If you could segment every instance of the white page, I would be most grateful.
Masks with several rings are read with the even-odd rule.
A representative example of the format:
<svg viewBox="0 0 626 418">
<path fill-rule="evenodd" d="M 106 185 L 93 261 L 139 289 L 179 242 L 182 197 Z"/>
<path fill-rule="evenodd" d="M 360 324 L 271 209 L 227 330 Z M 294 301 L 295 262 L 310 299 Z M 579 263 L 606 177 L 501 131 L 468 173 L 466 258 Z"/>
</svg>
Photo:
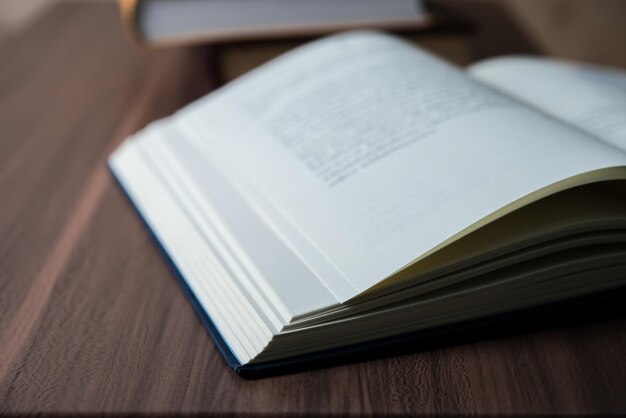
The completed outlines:
<svg viewBox="0 0 626 418">
<path fill-rule="evenodd" d="M 466 228 L 499 209 L 535 191 L 582 172 L 626 165 L 625 155 L 543 115 L 468 80 L 462 72 L 394 38 L 374 33 L 351 33 L 328 38 L 286 55 L 194 104 L 176 116 L 177 125 L 205 158 L 219 162 L 229 175 L 237 178 L 244 196 L 264 196 L 259 201 L 249 202 L 342 301 L 368 288 Z"/>
<path fill-rule="evenodd" d="M 224 252 L 232 251 L 229 258 L 222 255 L 226 265 L 231 265 L 232 276 L 239 279 L 239 286 L 244 288 L 242 277 L 252 288 L 259 287 L 258 293 L 270 294 L 268 305 L 276 307 L 285 306 L 289 318 L 306 313 L 319 307 L 334 304 L 338 302 L 299 258 L 294 255 L 252 210 L 236 191 L 234 185 L 226 180 L 218 168 L 211 165 L 185 141 L 181 140 L 180 135 L 169 123 L 161 123 L 157 129 L 159 133 L 157 138 L 144 138 L 144 149 L 147 154 L 159 146 L 164 147 L 163 154 L 167 156 L 171 166 L 178 165 L 177 174 L 187 182 L 187 194 L 194 198 L 199 213 L 205 222 L 196 222 L 197 227 L 210 242 L 222 241 L 224 245 Z M 178 185 L 170 184 L 174 193 L 179 194 L 186 192 Z M 271 297 L 274 292 L 281 299 L 278 303 Z M 207 233 L 203 224 L 214 230 L 213 234 Z M 164 164 L 160 167 L 164 172 L 168 171 Z M 306 300 L 301 297 L 302 293 L 307 295 Z M 190 205 L 185 205 L 188 211 Z"/>
<path fill-rule="evenodd" d="M 536 107 L 545 112 L 576 126 L 626 151 L 626 73 L 584 65 L 527 57 L 494 58 L 469 67 L 470 74 L 488 84 L 495 87 Z"/>
</svg>

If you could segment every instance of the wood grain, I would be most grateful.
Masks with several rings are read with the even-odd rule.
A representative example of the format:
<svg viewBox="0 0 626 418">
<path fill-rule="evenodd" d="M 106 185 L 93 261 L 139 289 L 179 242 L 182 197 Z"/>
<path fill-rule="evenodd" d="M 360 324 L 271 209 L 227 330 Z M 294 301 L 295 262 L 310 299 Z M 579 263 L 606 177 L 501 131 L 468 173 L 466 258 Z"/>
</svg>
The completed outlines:
<svg viewBox="0 0 626 418">
<path fill-rule="evenodd" d="M 82 415 L 209 414 L 216 416 L 299 416 L 498 415 L 617 415 L 626 413 L 626 318 L 620 305 L 586 307 L 587 311 L 529 324 L 525 328 L 439 346 L 415 347 L 407 353 L 351 364 L 254 381 L 238 379 L 226 366 L 141 223 L 105 169 L 105 158 L 124 137 L 207 92 L 213 84 L 205 49 L 142 53 L 130 46 L 121 32 L 116 10 L 108 4 L 66 4 L 53 9 L 31 28 L 0 48 L 0 335 L 0 414 Z"/>
</svg>

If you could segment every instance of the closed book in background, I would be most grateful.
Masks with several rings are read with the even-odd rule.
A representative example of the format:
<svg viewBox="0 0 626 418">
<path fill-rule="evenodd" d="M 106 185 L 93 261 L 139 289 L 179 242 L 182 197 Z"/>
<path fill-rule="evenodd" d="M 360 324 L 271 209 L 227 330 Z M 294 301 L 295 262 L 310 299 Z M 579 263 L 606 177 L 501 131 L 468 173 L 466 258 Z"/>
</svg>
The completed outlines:
<svg viewBox="0 0 626 418">
<path fill-rule="evenodd" d="M 131 37 L 141 45 L 154 48 L 202 44 L 215 45 L 216 56 L 215 65 L 220 82 L 228 82 L 268 61 L 320 36 L 339 31 L 357 28 L 369 28 L 391 31 L 419 47 L 426 49 L 458 65 L 465 65 L 471 62 L 472 57 L 470 45 L 472 29 L 468 24 L 439 10 L 435 13 L 426 10 L 421 1 L 415 0 L 324 0 L 320 1 L 262 0 L 119 0 L 124 22 Z"/>
<path fill-rule="evenodd" d="M 298 36 L 314 36 L 342 30 L 360 28 L 396 29 L 411 30 L 430 26 L 432 19 L 419 0 L 317 0 L 313 1 L 295 0 L 120 0 L 123 19 L 132 36 L 140 43 L 155 46 L 181 45 L 249 40 L 270 39 Z"/>
</svg>

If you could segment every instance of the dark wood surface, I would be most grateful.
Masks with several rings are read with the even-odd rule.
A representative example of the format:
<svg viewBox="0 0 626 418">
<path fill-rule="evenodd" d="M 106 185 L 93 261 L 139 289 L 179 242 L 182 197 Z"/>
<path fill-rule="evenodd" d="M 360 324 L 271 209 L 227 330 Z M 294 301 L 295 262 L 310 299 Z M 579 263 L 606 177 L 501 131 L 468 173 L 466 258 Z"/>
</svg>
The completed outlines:
<svg viewBox="0 0 626 418">
<path fill-rule="evenodd" d="M 127 42 L 120 29 L 115 9 L 109 5 L 60 5 L 33 24 L 31 28 L 6 42 L 0 50 L 0 413 L 7 414 L 165 414 L 170 413 L 254 416 L 261 415 L 437 415 L 626 414 L 626 317 L 619 307 L 600 314 L 602 306 L 586 307 L 590 315 L 573 313 L 573 319 L 511 333 L 429 349 L 417 348 L 402 355 L 254 381 L 239 379 L 228 369 L 134 212 L 105 169 L 106 156 L 128 135 L 156 118 L 167 115 L 213 87 L 206 49 L 188 49 L 142 54 Z"/>
</svg>

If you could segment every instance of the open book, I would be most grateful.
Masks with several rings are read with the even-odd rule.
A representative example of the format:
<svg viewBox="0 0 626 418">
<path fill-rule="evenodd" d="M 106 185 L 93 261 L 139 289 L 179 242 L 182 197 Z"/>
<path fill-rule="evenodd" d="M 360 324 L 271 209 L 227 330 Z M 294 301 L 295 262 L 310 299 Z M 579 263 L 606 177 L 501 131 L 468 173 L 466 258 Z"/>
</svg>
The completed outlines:
<svg viewBox="0 0 626 418">
<path fill-rule="evenodd" d="M 299 48 L 251 72 L 163 120 L 155 122 L 125 142 L 109 159 L 112 170 L 171 261 L 192 301 L 232 368 L 245 375 L 377 342 L 392 341 L 400 336 L 626 286 L 626 76 L 616 72 L 545 60 L 518 57 L 489 60 L 462 71 L 392 36 L 373 32 L 356 32 L 332 36 Z"/>
</svg>

